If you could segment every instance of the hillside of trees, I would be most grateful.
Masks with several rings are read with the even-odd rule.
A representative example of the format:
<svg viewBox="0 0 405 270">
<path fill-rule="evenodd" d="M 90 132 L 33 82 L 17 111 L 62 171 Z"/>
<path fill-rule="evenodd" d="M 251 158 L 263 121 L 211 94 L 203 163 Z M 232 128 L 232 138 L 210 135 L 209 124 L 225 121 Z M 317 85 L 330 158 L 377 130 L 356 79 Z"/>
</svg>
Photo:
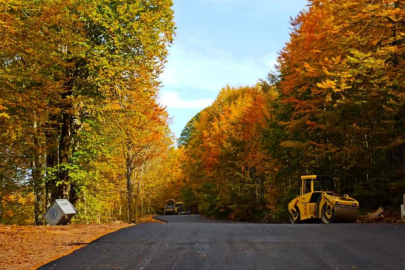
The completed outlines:
<svg viewBox="0 0 405 270">
<path fill-rule="evenodd" d="M 259 220 L 267 215 L 267 220 L 280 221 L 286 219 L 286 207 L 289 201 L 299 193 L 299 176 L 309 174 L 332 175 L 341 179 L 342 192 L 350 194 L 360 202 L 360 208 L 365 210 L 382 205 L 399 208 L 405 188 L 405 88 L 405 2 L 393 0 L 371 1 L 360 0 L 348 1 L 311 0 L 307 9 L 291 21 L 292 30 L 289 41 L 279 54 L 277 72 L 253 87 L 227 87 L 223 89 L 212 106 L 205 109 L 191 120 L 183 132 L 180 143 L 184 149 L 183 176 L 187 183 L 182 193 L 199 207 L 200 211 L 206 216 L 244 220 Z"/>
</svg>

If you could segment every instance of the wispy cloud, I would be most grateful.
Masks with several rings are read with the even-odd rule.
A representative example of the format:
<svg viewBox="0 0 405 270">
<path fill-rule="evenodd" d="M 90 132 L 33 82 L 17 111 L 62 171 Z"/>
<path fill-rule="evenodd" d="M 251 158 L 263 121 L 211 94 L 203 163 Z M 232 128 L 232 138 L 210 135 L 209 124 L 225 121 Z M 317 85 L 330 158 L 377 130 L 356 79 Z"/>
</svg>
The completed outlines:
<svg viewBox="0 0 405 270">
<path fill-rule="evenodd" d="M 251 57 L 247 57 L 239 59 L 227 51 L 219 50 L 213 46 L 207 41 L 203 40 L 199 41 L 193 40 L 187 42 L 190 44 L 178 44 L 171 49 L 168 63 L 164 73 L 161 77 L 165 89 L 174 89 L 180 87 L 191 87 L 200 89 L 204 91 L 218 92 L 226 85 L 236 86 L 253 85 L 261 78 L 265 78 L 276 62 L 277 57 L 277 53 L 273 53 L 265 55 L 258 59 Z M 200 46 L 195 46 L 196 42 Z"/>
<path fill-rule="evenodd" d="M 169 92 L 165 91 L 167 92 L 162 92 L 159 98 L 159 100 L 161 104 L 166 106 L 169 108 L 192 108 L 201 109 L 211 105 L 213 101 L 212 99 L 200 99 L 188 101 L 184 100 L 179 97 L 178 93 L 173 92 Z"/>
<path fill-rule="evenodd" d="M 273 52 L 275 53 L 270 53 L 266 55 L 262 61 L 267 68 L 268 72 L 273 71 L 271 72 L 275 72 L 276 71 L 275 66 L 277 65 L 278 53 L 277 53 Z"/>
</svg>

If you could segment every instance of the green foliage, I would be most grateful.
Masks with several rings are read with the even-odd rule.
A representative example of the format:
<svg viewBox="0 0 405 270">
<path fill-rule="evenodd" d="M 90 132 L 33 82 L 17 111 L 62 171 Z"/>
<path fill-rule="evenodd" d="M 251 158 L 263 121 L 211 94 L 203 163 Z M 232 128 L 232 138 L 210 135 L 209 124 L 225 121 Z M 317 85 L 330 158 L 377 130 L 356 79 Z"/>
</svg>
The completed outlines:
<svg viewBox="0 0 405 270">
<path fill-rule="evenodd" d="M 182 131 L 177 143 L 178 143 L 178 147 L 187 146 L 188 143 L 191 138 L 191 137 L 195 131 L 195 129 L 194 124 L 199 121 L 200 116 L 200 112 L 199 112 L 188 122 Z"/>
<path fill-rule="evenodd" d="M 218 197 L 218 193 L 215 188 L 214 184 L 210 183 L 205 183 L 202 185 L 201 192 L 200 201 L 198 207 L 199 212 L 203 214 L 204 216 L 214 218 L 221 218 L 219 219 L 227 218 L 229 213 L 226 208 L 221 208 L 220 205 L 220 200 Z"/>
<path fill-rule="evenodd" d="M 193 189 L 190 185 L 184 185 L 181 189 L 181 199 L 184 203 L 185 206 L 189 206 L 193 208 L 195 208 L 198 204 L 197 197 L 194 190 Z"/>
</svg>

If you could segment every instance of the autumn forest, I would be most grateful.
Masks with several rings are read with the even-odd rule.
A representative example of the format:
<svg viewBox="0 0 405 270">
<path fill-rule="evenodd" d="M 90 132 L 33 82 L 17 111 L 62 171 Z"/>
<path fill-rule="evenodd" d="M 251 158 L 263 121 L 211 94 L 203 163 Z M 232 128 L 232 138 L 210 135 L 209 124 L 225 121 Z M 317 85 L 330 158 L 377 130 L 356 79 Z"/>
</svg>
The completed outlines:
<svg viewBox="0 0 405 270">
<path fill-rule="evenodd" d="M 291 20 L 290 39 L 279 52 L 276 70 L 253 85 L 244 87 L 224 86 L 211 106 L 204 109 L 190 120 L 177 141 L 169 129 L 170 118 L 165 107 L 159 104 L 160 75 L 164 69 L 170 45 L 175 41 L 175 26 L 172 0 L 4 0 L 0 5 L 0 224 L 44 224 L 43 214 L 55 199 L 66 198 L 79 210 L 72 223 L 105 223 L 117 220 L 136 222 L 143 216 L 161 212 L 167 198 L 182 201 L 194 211 L 208 217 L 248 221 L 282 222 L 287 220 L 287 204 L 299 192 L 299 176 L 307 174 L 332 175 L 341 179 L 341 193 L 349 194 L 359 201 L 361 212 L 380 206 L 397 207 L 401 202 L 405 187 L 405 0 L 308 0 L 308 7 Z"/>
</svg>

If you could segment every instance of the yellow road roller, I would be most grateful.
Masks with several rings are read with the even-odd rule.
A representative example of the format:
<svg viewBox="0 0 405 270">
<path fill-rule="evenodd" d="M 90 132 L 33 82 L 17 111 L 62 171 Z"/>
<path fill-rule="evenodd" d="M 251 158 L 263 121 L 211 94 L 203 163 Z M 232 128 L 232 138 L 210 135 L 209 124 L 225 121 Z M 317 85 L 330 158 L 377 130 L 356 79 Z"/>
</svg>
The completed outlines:
<svg viewBox="0 0 405 270">
<path fill-rule="evenodd" d="M 355 199 L 348 196 L 347 194 L 340 196 L 337 193 L 339 189 L 339 179 L 330 176 L 312 175 L 301 176 L 301 183 L 300 194 L 288 204 L 288 209 L 290 220 L 292 224 L 307 220 L 318 220 L 324 223 L 344 223 L 356 222 L 357 218 L 357 212 L 359 207 L 359 203 Z"/>
<path fill-rule="evenodd" d="M 164 208 L 164 215 L 168 215 L 173 214 L 171 215 L 177 214 L 177 209 L 175 205 L 175 200 L 171 199 L 170 199 L 168 200 L 167 201 L 166 206 Z"/>
</svg>

